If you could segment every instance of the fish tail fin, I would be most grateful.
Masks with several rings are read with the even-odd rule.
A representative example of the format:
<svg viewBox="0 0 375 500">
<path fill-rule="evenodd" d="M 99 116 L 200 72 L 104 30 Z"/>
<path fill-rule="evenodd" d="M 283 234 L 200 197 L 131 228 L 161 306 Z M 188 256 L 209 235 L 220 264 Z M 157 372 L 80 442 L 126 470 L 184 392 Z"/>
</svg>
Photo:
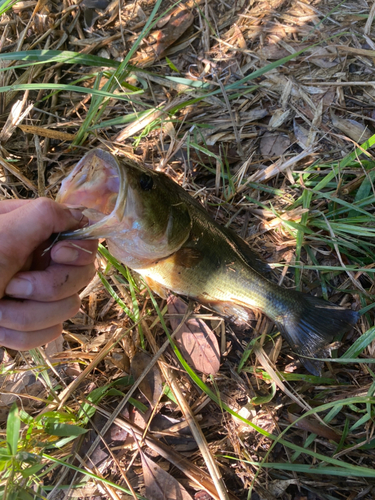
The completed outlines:
<svg viewBox="0 0 375 500">
<path fill-rule="evenodd" d="M 296 292 L 296 297 L 298 304 L 296 308 L 296 312 L 286 314 L 282 321 L 276 321 L 277 324 L 282 334 L 297 354 L 302 356 L 300 359 L 306 369 L 315 375 L 319 375 L 323 365 L 322 361 L 307 359 L 316 357 L 325 358 L 329 353 L 328 345 L 336 338 L 339 337 L 349 330 L 358 321 L 359 315 L 357 312 L 343 308 L 332 303 L 315 297 Z"/>
</svg>

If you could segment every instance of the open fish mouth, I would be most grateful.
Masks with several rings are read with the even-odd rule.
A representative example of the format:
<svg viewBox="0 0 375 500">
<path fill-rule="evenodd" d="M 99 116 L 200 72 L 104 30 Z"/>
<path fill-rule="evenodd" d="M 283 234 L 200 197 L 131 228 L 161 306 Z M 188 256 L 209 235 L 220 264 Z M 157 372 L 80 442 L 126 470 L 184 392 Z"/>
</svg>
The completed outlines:
<svg viewBox="0 0 375 500">
<path fill-rule="evenodd" d="M 143 166 L 134 165 L 117 159 L 108 152 L 95 148 L 82 158 L 63 182 L 56 200 L 70 207 L 84 207 L 83 214 L 89 219 L 89 226 L 69 232 L 61 233 L 60 239 L 88 239 L 105 238 L 114 256 L 134 269 L 143 267 L 151 262 L 165 257 L 177 251 L 190 235 L 191 221 L 187 204 L 182 202 L 175 183 L 163 174 L 154 172 Z"/>
<path fill-rule="evenodd" d="M 86 154 L 77 164 L 62 184 L 56 199 L 57 202 L 62 203 L 72 208 L 84 208 L 83 213 L 89 220 L 89 226 L 73 231 L 61 233 L 58 239 L 94 239 L 100 237 L 105 237 L 123 220 L 127 199 L 128 187 L 125 170 L 121 168 L 115 157 L 108 152 L 98 149 L 93 149 Z"/>
</svg>

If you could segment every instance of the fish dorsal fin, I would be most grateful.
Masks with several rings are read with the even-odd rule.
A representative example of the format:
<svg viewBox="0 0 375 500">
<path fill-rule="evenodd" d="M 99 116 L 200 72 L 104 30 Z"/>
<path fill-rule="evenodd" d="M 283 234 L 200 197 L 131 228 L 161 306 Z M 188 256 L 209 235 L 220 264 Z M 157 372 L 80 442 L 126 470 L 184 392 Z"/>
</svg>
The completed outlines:
<svg viewBox="0 0 375 500">
<path fill-rule="evenodd" d="M 272 272 L 267 263 L 263 262 L 256 252 L 253 251 L 250 247 L 243 239 L 230 229 L 226 227 L 222 226 L 222 231 L 230 242 L 235 246 L 237 251 L 245 262 L 252 268 L 259 273 L 263 274 Z"/>
</svg>

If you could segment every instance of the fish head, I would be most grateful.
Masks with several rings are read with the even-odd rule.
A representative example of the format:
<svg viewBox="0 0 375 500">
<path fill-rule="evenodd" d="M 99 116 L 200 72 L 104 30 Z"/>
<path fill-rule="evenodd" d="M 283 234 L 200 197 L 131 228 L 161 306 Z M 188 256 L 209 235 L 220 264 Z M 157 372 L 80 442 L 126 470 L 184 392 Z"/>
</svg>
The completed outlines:
<svg viewBox="0 0 375 500">
<path fill-rule="evenodd" d="M 56 197 L 56 201 L 67 205 L 71 208 L 85 208 L 91 210 L 93 215 L 95 211 L 103 216 L 108 215 L 114 210 L 119 192 L 119 182 L 120 182 L 117 162 L 113 156 L 105 151 L 98 149 L 94 149 L 86 154 L 77 164 L 68 176 L 62 182 L 61 187 Z"/>
<path fill-rule="evenodd" d="M 71 207 L 84 207 L 83 214 L 90 220 L 87 227 L 62 235 L 63 238 L 83 239 L 106 238 L 115 257 L 134 268 L 170 255 L 179 249 L 190 235 L 191 223 L 188 206 L 180 196 L 181 188 L 164 174 L 117 159 L 108 152 L 98 149 L 89 152 L 82 158 L 63 182 L 56 200 Z"/>
</svg>

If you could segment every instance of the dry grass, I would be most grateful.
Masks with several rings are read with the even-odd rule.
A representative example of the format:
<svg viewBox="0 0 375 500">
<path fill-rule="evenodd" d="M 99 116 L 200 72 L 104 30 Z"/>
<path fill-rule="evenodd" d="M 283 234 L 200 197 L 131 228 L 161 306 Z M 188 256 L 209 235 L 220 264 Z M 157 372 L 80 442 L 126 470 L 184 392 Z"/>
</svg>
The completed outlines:
<svg viewBox="0 0 375 500">
<path fill-rule="evenodd" d="M 360 321 L 335 352 L 342 362 L 327 363 L 322 377 L 309 376 L 295 359 L 286 343 L 269 336 L 273 327 L 264 317 L 255 319 L 252 343 L 249 333 L 212 317 L 210 323 L 221 340 L 221 368 L 215 377 L 197 376 L 169 346 L 165 302 L 149 297 L 147 290 L 125 269 L 108 265 L 104 255 L 98 257 L 101 274 L 82 294 L 82 311 L 66 324 L 64 338 L 55 345 L 30 353 L 3 352 L 0 416 L 8 439 L 18 440 L 19 454 L 10 461 L 0 453 L 0 462 L 4 467 L 1 492 L 10 498 L 51 498 L 79 497 L 124 498 L 143 494 L 150 458 L 171 475 L 158 477 L 167 498 L 181 498 L 167 482 L 172 475 L 195 498 L 310 499 L 371 499 L 375 497 L 374 449 L 373 296 L 375 169 L 371 148 L 375 117 L 374 41 L 374 4 L 364 1 L 320 1 L 282 0 L 187 2 L 179 13 L 165 0 L 156 4 L 84 1 L 80 5 L 34 0 L 16 2 L 0 21 L 0 142 L 0 199 L 53 196 L 70 168 L 90 147 L 108 147 L 119 155 L 166 172 L 200 200 L 218 221 L 229 224 L 269 263 L 273 263 L 279 282 L 363 311 Z M 13 401 L 19 402 L 23 425 L 18 438 L 16 411 L 8 412 Z M 163 379 L 171 389 L 165 396 L 151 391 Z M 84 426 L 92 430 L 81 439 L 78 434 Z M 151 357 L 139 359 L 141 346 Z M 158 492 L 148 496 L 149 500 L 164 497 Z"/>
</svg>

